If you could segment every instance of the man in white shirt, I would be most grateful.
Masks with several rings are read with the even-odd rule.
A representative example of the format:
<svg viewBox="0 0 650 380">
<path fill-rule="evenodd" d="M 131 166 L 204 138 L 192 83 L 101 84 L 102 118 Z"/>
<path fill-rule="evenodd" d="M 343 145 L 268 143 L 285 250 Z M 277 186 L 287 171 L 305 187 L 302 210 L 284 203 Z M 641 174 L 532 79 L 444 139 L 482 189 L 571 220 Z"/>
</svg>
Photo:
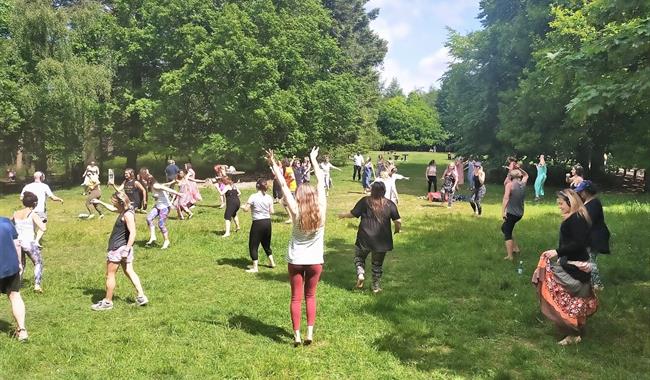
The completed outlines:
<svg viewBox="0 0 650 380">
<path fill-rule="evenodd" d="M 353 173 L 353 181 L 357 179 L 357 175 L 358 175 L 358 179 L 360 182 L 361 178 L 361 173 L 362 167 L 364 163 L 364 158 L 358 151 L 353 157 L 354 166 Z"/>
<path fill-rule="evenodd" d="M 42 182 L 45 178 L 43 173 L 39 171 L 34 173 L 34 181 L 23 188 L 21 192 L 20 199 L 22 200 L 24 193 L 28 191 L 36 195 L 38 199 L 38 202 L 34 210 L 38 216 L 42 219 L 43 223 L 47 223 L 46 202 L 48 198 L 63 203 L 63 200 L 55 195 L 53 193 L 48 185 Z"/>
</svg>

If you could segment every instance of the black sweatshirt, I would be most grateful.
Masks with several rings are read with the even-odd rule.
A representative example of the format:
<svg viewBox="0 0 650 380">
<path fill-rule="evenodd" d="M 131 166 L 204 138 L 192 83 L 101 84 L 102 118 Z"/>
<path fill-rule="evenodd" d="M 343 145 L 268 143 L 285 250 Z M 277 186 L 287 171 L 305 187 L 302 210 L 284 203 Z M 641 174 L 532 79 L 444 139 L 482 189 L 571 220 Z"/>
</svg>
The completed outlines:
<svg viewBox="0 0 650 380">
<path fill-rule="evenodd" d="M 560 227 L 560 232 L 559 247 L 557 250 L 560 263 L 565 271 L 574 278 L 584 283 L 590 281 L 591 276 L 590 273 L 584 272 L 573 265 L 567 264 L 567 261 L 589 261 L 589 255 L 587 249 L 589 242 L 589 237 L 590 227 L 586 220 L 581 217 L 578 213 L 574 213 L 570 217 L 563 221 Z"/>
</svg>

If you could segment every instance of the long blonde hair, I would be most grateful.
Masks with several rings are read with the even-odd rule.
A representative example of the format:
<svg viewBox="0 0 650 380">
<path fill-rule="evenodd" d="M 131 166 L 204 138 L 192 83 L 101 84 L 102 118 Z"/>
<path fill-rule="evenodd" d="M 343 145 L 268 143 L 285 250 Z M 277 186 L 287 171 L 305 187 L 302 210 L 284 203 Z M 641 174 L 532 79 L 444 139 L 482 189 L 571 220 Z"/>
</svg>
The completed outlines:
<svg viewBox="0 0 650 380">
<path fill-rule="evenodd" d="M 313 232 L 320 228 L 322 224 L 322 219 L 320 211 L 316 189 L 310 185 L 305 183 L 298 186 L 295 196 L 299 211 L 299 226 L 302 231 L 307 232 Z"/>
<path fill-rule="evenodd" d="M 569 205 L 570 209 L 568 217 L 576 213 L 587 222 L 588 225 L 591 225 L 591 219 L 588 212 L 585 207 L 582 199 L 574 190 L 570 189 L 566 189 L 558 192 L 558 197 L 563 200 Z"/>
</svg>

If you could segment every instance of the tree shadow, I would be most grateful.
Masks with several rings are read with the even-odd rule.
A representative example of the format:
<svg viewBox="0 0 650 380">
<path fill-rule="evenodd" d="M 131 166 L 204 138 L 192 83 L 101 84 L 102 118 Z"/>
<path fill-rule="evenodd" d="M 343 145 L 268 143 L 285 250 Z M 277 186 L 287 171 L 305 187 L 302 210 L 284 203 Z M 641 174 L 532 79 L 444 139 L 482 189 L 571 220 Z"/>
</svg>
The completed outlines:
<svg viewBox="0 0 650 380">
<path fill-rule="evenodd" d="M 250 264 L 250 261 L 244 258 L 222 258 L 217 260 L 217 265 L 226 265 L 231 266 L 235 268 L 241 269 L 245 269 L 248 267 L 246 266 Z"/>
<path fill-rule="evenodd" d="M 284 343 L 291 339 L 292 336 L 290 332 L 277 326 L 267 324 L 261 321 L 248 316 L 239 314 L 230 317 L 227 323 L 230 328 L 235 328 L 244 331 L 250 335 L 263 336 L 277 343 Z"/>
</svg>

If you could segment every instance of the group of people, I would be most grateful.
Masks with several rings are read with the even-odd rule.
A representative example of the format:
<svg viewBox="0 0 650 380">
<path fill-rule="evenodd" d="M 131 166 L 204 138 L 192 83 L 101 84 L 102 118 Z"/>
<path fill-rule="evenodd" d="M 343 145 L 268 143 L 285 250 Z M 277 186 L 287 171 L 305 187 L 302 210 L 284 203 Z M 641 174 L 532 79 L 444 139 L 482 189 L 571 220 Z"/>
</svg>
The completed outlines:
<svg viewBox="0 0 650 380">
<path fill-rule="evenodd" d="M 242 194 L 221 166 L 215 168 L 216 177 L 206 180 L 196 179 L 191 164 L 187 164 L 165 183 L 159 183 L 147 169 L 141 169 L 137 175 L 133 169 L 125 169 L 123 184 L 108 183 L 115 189 L 108 204 L 100 200 L 98 171 L 90 164 L 83 176 L 88 196 L 86 206 L 99 210 L 99 206 L 118 214 L 108 241 L 106 261 L 106 296 L 90 307 L 98 311 L 111 309 L 117 271 L 121 267 L 137 292 L 135 304 L 142 306 L 149 302 L 133 264 L 136 233 L 136 212 L 146 212 L 150 193 L 156 203 L 146 216 L 150 237 L 146 245 L 156 242 L 155 221 L 164 238 L 163 249 L 169 248 L 170 242 L 166 222 L 170 209 L 176 208 L 179 219 L 192 218 L 191 207 L 201 199 L 196 183 L 207 182 L 215 184 L 225 204 L 226 236 L 230 235 L 232 222 L 240 229 L 237 213 L 240 208 L 252 215 L 248 248 L 252 264 L 246 271 L 253 274 L 259 271 L 259 245 L 265 250 L 271 269 L 276 266 L 271 247 L 274 198 L 281 198 L 292 225 L 286 258 L 291 288 L 290 311 L 296 345 L 309 345 L 314 339 L 317 286 L 323 269 L 325 229 L 328 191 L 332 184 L 330 169 L 341 170 L 331 164 L 327 155 L 321 163 L 317 160 L 319 149 L 314 147 L 306 160 L 278 160 L 273 151 L 267 151 L 267 159 L 279 194 L 268 195 L 269 181 L 263 178 L 256 180 L 256 190 L 242 206 L 239 199 Z M 609 253 L 609 232 L 605 223 L 603 209 L 593 182 L 584 179 L 583 168 L 576 164 L 566 178 L 568 188 L 557 193 L 557 202 L 562 218 L 558 248 L 543 251 L 532 279 L 538 290 L 542 312 L 564 332 L 564 338 L 558 343 L 565 345 L 579 342 L 587 319 L 599 306 L 593 289 L 603 289 L 596 261 L 598 254 Z M 27 257 L 34 263 L 34 291 L 42 292 L 43 265 L 41 240 L 47 228 L 46 199 L 62 202 L 44 182 L 44 174 L 36 172 L 33 183 L 26 186 L 20 196 L 24 207 L 15 212 L 11 220 L 0 218 L 0 290 L 9 295 L 17 325 L 16 337 L 20 340 L 27 339 L 24 304 L 19 291 Z M 376 164 L 380 174 L 368 186 L 368 191 L 350 211 L 339 214 L 339 218 L 360 218 L 355 245 L 356 288 L 363 288 L 366 280 L 365 262 L 371 255 L 373 293 L 380 292 L 385 254 L 393 249 L 393 234 L 401 231 L 401 225 L 395 181 L 402 178 L 392 163 L 380 156 Z M 507 259 L 512 260 L 521 251 L 512 233 L 523 216 L 528 174 L 515 159 L 508 160 L 502 205 L 503 231 Z M 467 181 L 471 192 L 470 204 L 476 216 L 482 213 L 481 201 L 485 195 L 485 172 L 480 161 L 470 160 Z M 442 190 L 450 207 L 464 173 L 457 161 L 449 164 L 443 174 Z M 357 154 L 354 158 L 353 181 L 362 180 L 367 167 L 374 173 L 371 159 Z M 540 156 L 535 190 L 536 198 L 542 197 L 546 171 L 544 157 Z M 425 171 L 429 191 L 437 191 L 437 167 L 432 159 Z M 305 339 L 301 339 L 302 300 L 306 303 L 307 327 Z M 316 178 L 315 184 L 310 179 L 312 172 Z"/>
</svg>

